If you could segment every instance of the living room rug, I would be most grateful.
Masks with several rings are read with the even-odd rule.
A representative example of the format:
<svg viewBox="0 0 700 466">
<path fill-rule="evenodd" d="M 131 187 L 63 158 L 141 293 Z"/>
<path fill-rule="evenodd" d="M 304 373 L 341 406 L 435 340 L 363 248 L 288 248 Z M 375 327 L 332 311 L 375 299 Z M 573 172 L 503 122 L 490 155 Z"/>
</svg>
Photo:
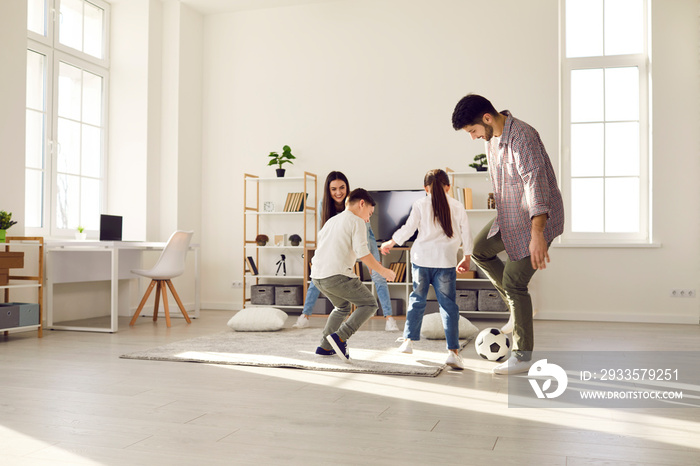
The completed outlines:
<svg viewBox="0 0 700 466">
<path fill-rule="evenodd" d="M 447 355 L 445 340 L 422 340 L 414 342 L 412 354 L 398 353 L 396 340 L 400 333 L 360 330 L 347 341 L 351 359 L 347 363 L 334 356 L 319 356 L 314 353 L 321 340 L 321 329 L 284 329 L 276 332 L 244 332 L 228 331 L 172 343 L 151 349 L 122 355 L 121 358 L 132 359 L 273 367 L 306 369 L 310 370 L 435 377 L 446 367 L 445 362 Z M 463 349 L 470 340 L 459 340 Z"/>
</svg>

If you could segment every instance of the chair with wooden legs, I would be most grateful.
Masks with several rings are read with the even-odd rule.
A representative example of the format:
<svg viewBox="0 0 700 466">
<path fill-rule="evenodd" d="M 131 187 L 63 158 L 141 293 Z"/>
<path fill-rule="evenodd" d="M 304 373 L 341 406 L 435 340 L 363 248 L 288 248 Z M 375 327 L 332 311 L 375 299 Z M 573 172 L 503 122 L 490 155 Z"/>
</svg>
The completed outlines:
<svg viewBox="0 0 700 466">
<path fill-rule="evenodd" d="M 154 287 L 156 287 L 155 303 L 153 313 L 153 322 L 157 321 L 160 294 L 162 294 L 166 323 L 167 327 L 171 327 L 166 288 L 169 288 L 181 311 L 188 324 L 192 323 L 170 279 L 184 274 L 186 256 L 193 233 L 192 231 L 176 231 L 171 236 L 166 246 L 154 267 L 148 270 L 137 269 L 130 272 L 152 279 L 129 325 L 134 325 Z"/>
</svg>

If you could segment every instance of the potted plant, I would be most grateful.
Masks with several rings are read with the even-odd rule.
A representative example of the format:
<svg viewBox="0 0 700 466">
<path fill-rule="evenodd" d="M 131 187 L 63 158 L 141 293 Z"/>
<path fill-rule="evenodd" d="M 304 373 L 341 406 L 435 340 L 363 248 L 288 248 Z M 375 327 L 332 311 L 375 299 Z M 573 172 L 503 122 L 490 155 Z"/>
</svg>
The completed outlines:
<svg viewBox="0 0 700 466">
<path fill-rule="evenodd" d="M 483 154 L 479 154 L 474 157 L 474 163 L 469 164 L 469 166 L 473 168 L 477 171 L 486 171 L 488 167 L 486 154 L 481 153 Z"/>
<path fill-rule="evenodd" d="M 255 240 L 258 246 L 265 246 L 267 242 L 268 240 L 269 242 L 269 238 L 268 236 L 263 234 L 260 234 L 256 236 Z"/>
<path fill-rule="evenodd" d="M 87 234 L 84 230 L 84 227 L 80 226 L 79 225 L 76 229 L 76 231 L 75 236 L 77 240 L 86 240 L 87 236 Z"/>
<path fill-rule="evenodd" d="M 5 211 L 0 211 L 0 243 L 4 243 L 6 236 L 6 230 L 18 222 L 11 220 L 12 214 Z"/>
<path fill-rule="evenodd" d="M 300 243 L 302 239 L 298 234 L 294 234 L 289 237 L 289 240 L 292 246 L 298 246 Z"/>
<path fill-rule="evenodd" d="M 291 148 L 287 145 L 285 145 L 281 155 L 276 152 L 271 152 L 268 157 L 271 157 L 268 166 L 278 165 L 278 168 L 276 169 L 277 177 L 284 177 L 285 169 L 282 167 L 284 163 L 288 163 L 293 164 L 292 160 L 296 158 L 291 152 Z"/>
</svg>

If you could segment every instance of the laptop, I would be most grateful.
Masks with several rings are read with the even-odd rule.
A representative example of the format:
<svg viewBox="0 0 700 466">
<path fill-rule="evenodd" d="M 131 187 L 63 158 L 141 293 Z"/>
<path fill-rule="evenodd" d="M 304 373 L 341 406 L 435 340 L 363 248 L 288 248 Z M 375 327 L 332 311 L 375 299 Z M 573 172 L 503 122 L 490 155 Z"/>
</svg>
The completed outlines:
<svg viewBox="0 0 700 466">
<path fill-rule="evenodd" d="M 101 214 L 100 219 L 100 235 L 99 237 L 100 241 L 122 241 L 122 216 L 118 216 Z"/>
</svg>

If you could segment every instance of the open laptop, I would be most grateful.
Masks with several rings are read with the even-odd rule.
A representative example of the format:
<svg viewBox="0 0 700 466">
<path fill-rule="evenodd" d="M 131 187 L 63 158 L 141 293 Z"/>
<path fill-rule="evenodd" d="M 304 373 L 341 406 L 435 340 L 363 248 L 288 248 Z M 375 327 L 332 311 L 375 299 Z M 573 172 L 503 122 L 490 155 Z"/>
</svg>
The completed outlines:
<svg viewBox="0 0 700 466">
<path fill-rule="evenodd" d="M 122 226 L 123 220 L 122 216 L 118 216 L 101 214 L 100 219 L 100 235 L 99 237 L 100 241 L 122 241 Z"/>
</svg>

